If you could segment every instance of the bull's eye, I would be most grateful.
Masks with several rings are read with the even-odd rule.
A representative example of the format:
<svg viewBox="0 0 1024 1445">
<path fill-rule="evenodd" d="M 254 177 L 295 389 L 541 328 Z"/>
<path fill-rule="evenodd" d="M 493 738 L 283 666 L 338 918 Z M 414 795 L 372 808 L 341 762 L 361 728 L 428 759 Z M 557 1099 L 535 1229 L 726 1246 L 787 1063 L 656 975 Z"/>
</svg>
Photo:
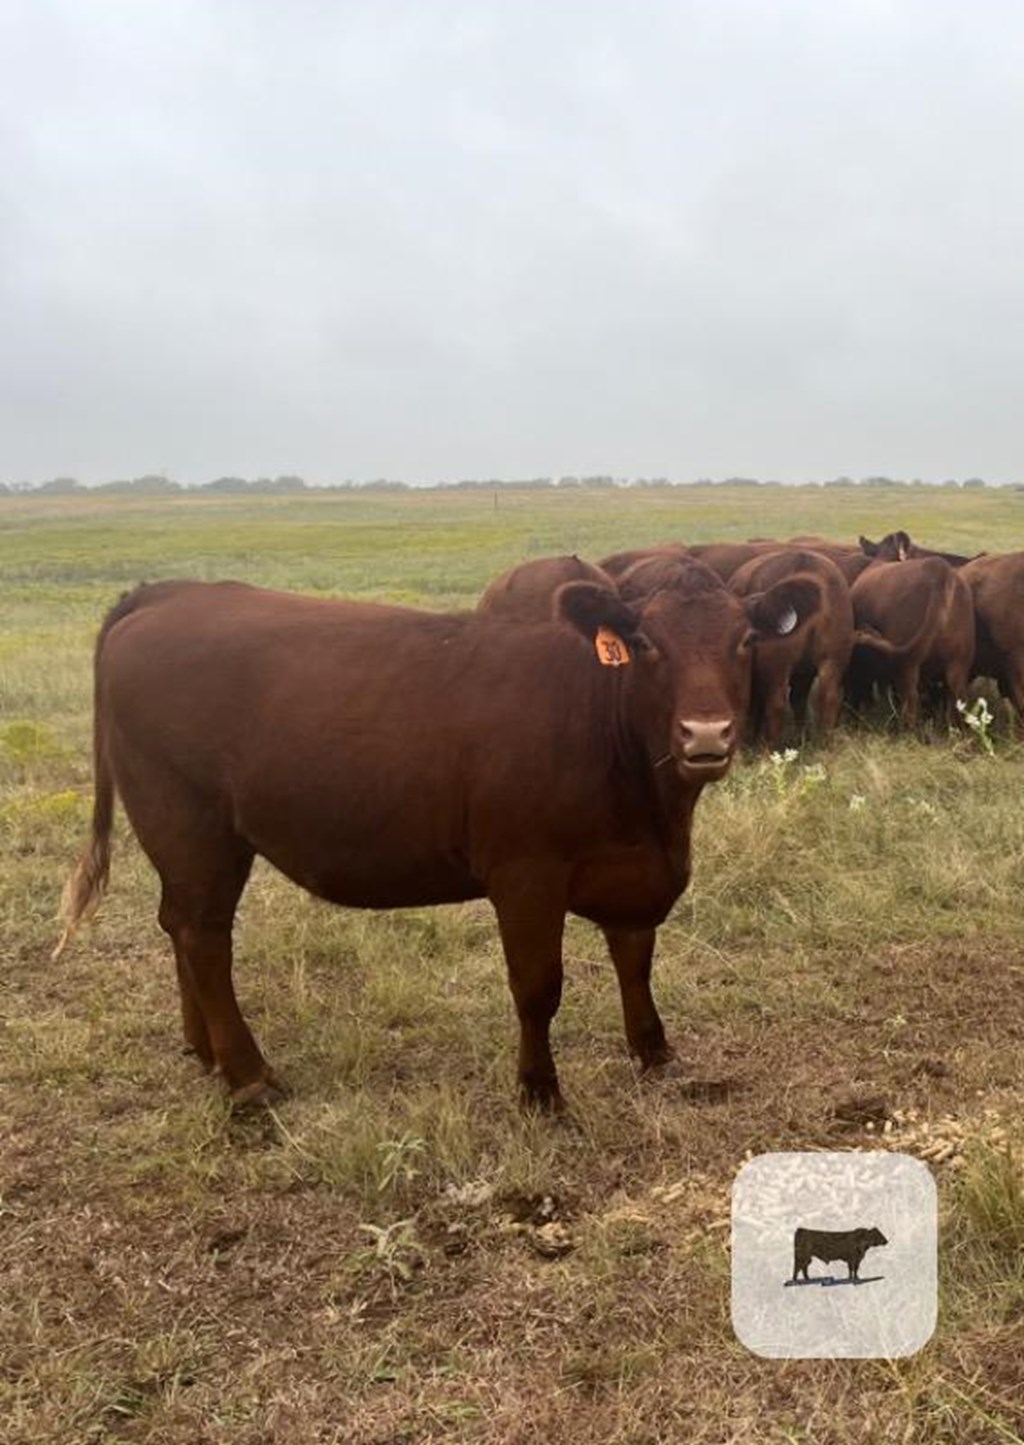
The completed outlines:
<svg viewBox="0 0 1024 1445">
<path fill-rule="evenodd" d="M 740 642 L 739 647 L 739 651 L 747 651 L 752 648 L 756 639 L 756 634 L 753 630 L 749 630 L 743 637 Z"/>
<path fill-rule="evenodd" d="M 781 615 L 778 619 L 776 625 L 776 630 L 779 635 L 787 635 L 795 629 L 799 620 L 796 610 L 790 605 Z"/>
<path fill-rule="evenodd" d="M 648 662 L 657 662 L 662 658 L 659 650 L 646 634 L 638 631 L 631 639 L 631 645 L 635 653 L 644 660 Z"/>
</svg>

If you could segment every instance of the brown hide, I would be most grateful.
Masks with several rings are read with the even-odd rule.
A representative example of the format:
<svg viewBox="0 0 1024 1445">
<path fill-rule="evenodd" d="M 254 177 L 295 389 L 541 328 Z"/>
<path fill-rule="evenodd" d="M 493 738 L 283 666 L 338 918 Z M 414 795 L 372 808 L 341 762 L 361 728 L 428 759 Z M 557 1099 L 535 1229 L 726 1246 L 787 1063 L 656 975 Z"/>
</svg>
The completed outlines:
<svg viewBox="0 0 1024 1445">
<path fill-rule="evenodd" d="M 895 562 L 874 562 L 856 581 L 851 590 L 856 629 L 855 648 L 849 676 L 851 701 L 861 704 L 875 684 L 892 683 L 901 701 L 901 719 L 906 727 L 916 724 L 921 684 L 936 683 L 944 689 L 949 720 L 956 721 L 955 700 L 965 697 L 974 652 L 975 626 L 970 590 L 961 573 L 940 558 L 933 557 Z"/>
<path fill-rule="evenodd" d="M 679 585 L 629 605 L 610 587 L 577 580 L 557 589 L 558 621 L 523 625 L 480 613 L 443 614 L 270 592 L 232 583 L 163 582 L 128 594 L 107 617 L 97 643 L 95 709 L 96 797 L 92 837 L 65 893 L 69 932 L 98 900 L 107 879 L 115 789 L 162 884 L 159 918 L 175 949 L 186 1041 L 241 1102 L 270 1098 L 278 1084 L 240 1013 L 231 981 L 234 913 L 256 853 L 318 897 L 355 907 L 421 906 L 487 896 L 495 908 L 520 1024 L 519 1078 L 524 1099 L 554 1109 L 562 1102 L 548 1036 L 562 987 L 561 938 L 567 911 L 593 920 L 603 929 L 618 976 L 629 1046 L 645 1068 L 669 1054 L 649 985 L 655 930 L 688 882 L 691 816 L 703 784 L 725 774 L 735 745 L 735 720 L 749 690 L 748 607 L 709 608 Z M 597 627 L 613 629 L 628 662 L 602 666 L 594 643 Z"/>
<path fill-rule="evenodd" d="M 980 557 L 968 562 L 959 574 L 969 586 L 975 611 L 976 645 L 971 676 L 992 677 L 1003 695 L 1011 699 L 1017 714 L 1019 727 L 1024 731 L 1024 551 Z"/>
<path fill-rule="evenodd" d="M 698 560 L 712 571 L 725 583 L 736 569 L 750 559 L 777 550 L 782 544 L 768 540 L 747 543 L 722 543 L 700 544 L 688 548 L 680 544 L 669 543 L 645 548 L 632 549 L 602 558 L 599 565 L 603 571 L 615 579 L 639 562 L 658 557 L 679 560 Z"/>
<path fill-rule="evenodd" d="M 691 594 L 713 598 L 728 594 L 728 589 L 714 571 L 687 553 L 666 548 L 653 550 L 637 555 L 635 562 L 617 576 L 616 584 L 621 595 L 628 600 L 645 597 L 663 587 L 682 586 Z"/>
<path fill-rule="evenodd" d="M 817 682 L 815 706 L 819 728 L 827 736 L 837 724 L 843 700 L 843 682 L 853 646 L 853 610 L 848 586 L 838 567 L 825 556 L 812 551 L 786 548 L 745 563 L 732 577 L 728 586 L 737 596 L 751 596 L 787 579 L 806 578 L 814 580 L 822 592 L 821 606 L 787 637 L 777 639 L 770 646 L 756 645 L 754 660 L 753 707 L 758 729 L 768 747 L 778 747 L 791 703 L 802 723 L 810 688 Z"/>
<path fill-rule="evenodd" d="M 611 555 L 600 560 L 598 566 L 607 575 L 616 579 L 640 561 L 660 557 L 686 562 L 690 555 L 688 549 L 681 544 L 669 543 L 652 547 L 631 549 Z"/>
<path fill-rule="evenodd" d="M 573 554 L 548 558 L 539 558 L 532 562 L 515 566 L 493 580 L 483 592 L 477 609 L 508 619 L 523 622 L 544 621 L 552 619 L 554 594 L 559 586 L 570 581 L 587 581 L 606 586 L 610 585 L 610 578 L 602 569 L 584 561 Z"/>
<path fill-rule="evenodd" d="M 789 539 L 788 545 L 811 551 L 826 557 L 838 567 L 848 585 L 852 585 L 858 576 L 871 565 L 873 558 L 869 556 L 857 545 L 834 542 L 824 538 L 809 536 L 800 536 Z"/>
<path fill-rule="evenodd" d="M 784 544 L 771 540 L 762 540 L 757 542 L 703 544 L 689 548 L 690 554 L 712 569 L 724 582 L 728 582 L 732 576 L 739 568 L 752 559 L 778 550 Z"/>
</svg>

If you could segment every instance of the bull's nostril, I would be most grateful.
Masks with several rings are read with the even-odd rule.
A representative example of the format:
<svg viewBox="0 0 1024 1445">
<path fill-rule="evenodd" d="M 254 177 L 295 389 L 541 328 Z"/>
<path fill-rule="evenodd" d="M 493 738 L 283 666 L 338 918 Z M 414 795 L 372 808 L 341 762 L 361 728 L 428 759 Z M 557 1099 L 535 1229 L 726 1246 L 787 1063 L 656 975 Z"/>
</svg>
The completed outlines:
<svg viewBox="0 0 1024 1445">
<path fill-rule="evenodd" d="M 708 758 L 717 756 L 724 758 L 730 753 L 735 743 L 736 733 L 735 722 L 730 718 L 707 719 L 709 720 L 679 719 L 678 724 L 681 736 L 684 756 Z"/>
</svg>

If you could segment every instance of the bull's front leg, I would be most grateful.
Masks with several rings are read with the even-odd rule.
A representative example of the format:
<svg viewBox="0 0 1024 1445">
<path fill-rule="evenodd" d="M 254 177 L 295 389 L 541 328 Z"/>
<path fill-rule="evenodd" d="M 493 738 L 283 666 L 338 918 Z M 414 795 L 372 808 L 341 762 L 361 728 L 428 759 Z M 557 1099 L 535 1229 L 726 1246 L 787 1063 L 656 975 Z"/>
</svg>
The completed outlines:
<svg viewBox="0 0 1024 1445">
<path fill-rule="evenodd" d="M 489 881 L 489 895 L 496 911 L 509 978 L 520 1026 L 518 1075 L 521 1104 L 549 1113 L 561 1112 L 565 1107 L 550 1046 L 550 1025 L 560 1005 L 563 975 L 562 944 L 566 906 L 565 884 L 539 868 L 505 869 Z"/>
<path fill-rule="evenodd" d="M 673 1056 L 666 1040 L 664 1028 L 652 996 L 650 985 L 656 929 L 631 930 L 607 927 L 603 930 L 619 982 L 627 1041 L 631 1052 L 636 1056 L 644 1070 L 666 1064 Z"/>
</svg>

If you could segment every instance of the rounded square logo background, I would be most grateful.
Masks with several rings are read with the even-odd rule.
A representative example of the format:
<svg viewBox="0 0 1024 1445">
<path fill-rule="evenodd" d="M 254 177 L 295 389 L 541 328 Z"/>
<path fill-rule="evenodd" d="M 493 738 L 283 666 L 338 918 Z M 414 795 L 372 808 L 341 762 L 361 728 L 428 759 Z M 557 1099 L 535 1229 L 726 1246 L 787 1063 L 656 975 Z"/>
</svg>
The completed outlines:
<svg viewBox="0 0 1024 1445">
<path fill-rule="evenodd" d="M 926 1165 L 911 1156 L 883 1150 L 825 1153 L 770 1153 L 751 1159 L 739 1170 L 732 1188 L 732 1322 L 737 1337 L 752 1353 L 775 1358 L 903 1357 L 920 1350 L 933 1333 L 937 1312 L 937 1200 L 934 1179 Z M 849 1281 L 847 1262 L 810 1259 L 807 1282 L 794 1283 L 794 1236 L 797 1228 L 816 1231 L 879 1230 L 888 1243 L 867 1249 L 859 1266 L 859 1283 Z"/>
</svg>

